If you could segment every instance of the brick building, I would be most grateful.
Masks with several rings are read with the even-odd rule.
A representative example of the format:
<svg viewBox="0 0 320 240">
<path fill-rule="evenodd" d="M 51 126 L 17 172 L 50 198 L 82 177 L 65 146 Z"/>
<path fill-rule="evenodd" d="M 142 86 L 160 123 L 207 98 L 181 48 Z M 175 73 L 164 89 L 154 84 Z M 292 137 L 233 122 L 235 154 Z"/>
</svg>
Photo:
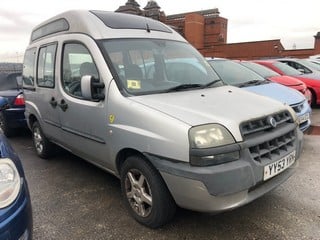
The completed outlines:
<svg viewBox="0 0 320 240">
<path fill-rule="evenodd" d="M 288 56 L 293 57 L 304 58 L 313 55 L 320 54 L 320 32 L 318 32 L 315 37 L 314 48 L 310 49 L 303 49 L 285 50 L 279 39 L 260 41 L 227 44 L 227 37 L 228 19 L 221 17 L 218 8 L 209 9 L 207 10 L 183 13 L 166 16 L 157 3 L 153 0 L 149 0 L 146 6 L 142 10 L 139 4 L 134 0 L 128 0 L 124 5 L 119 7 L 115 12 L 120 12 L 139 15 L 149 17 L 160 21 L 172 27 L 184 37 L 206 57 L 223 57 L 233 59 L 256 59 L 267 58 L 286 57 Z"/>
</svg>

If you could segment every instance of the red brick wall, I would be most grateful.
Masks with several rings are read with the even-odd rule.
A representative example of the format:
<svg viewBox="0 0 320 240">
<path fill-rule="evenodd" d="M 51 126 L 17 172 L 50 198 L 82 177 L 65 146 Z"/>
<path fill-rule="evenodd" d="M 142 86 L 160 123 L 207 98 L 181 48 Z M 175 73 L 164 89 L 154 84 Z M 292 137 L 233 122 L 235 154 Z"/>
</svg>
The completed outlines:
<svg viewBox="0 0 320 240">
<path fill-rule="evenodd" d="M 314 45 L 315 52 L 318 52 L 315 54 L 320 54 L 320 37 L 317 37 L 316 35 Z"/>
<path fill-rule="evenodd" d="M 185 37 L 194 47 L 198 49 L 202 49 L 204 46 L 204 22 L 204 18 L 202 15 L 193 13 L 191 14 L 187 14 L 185 17 L 185 24 L 184 33 Z"/>
<path fill-rule="evenodd" d="M 280 39 L 272 40 L 239 43 L 227 44 L 227 30 L 228 20 L 219 16 L 202 15 L 197 13 L 189 13 L 179 18 L 165 21 L 165 23 L 172 26 L 196 48 L 206 57 L 220 57 L 234 59 L 243 59 L 241 60 L 270 58 L 287 57 L 287 56 L 301 58 L 306 58 L 312 55 L 320 54 L 320 34 L 315 37 L 315 49 L 285 50 L 280 41 Z"/>
<path fill-rule="evenodd" d="M 216 45 L 210 48 L 200 49 L 202 54 L 207 57 L 221 57 L 225 58 L 245 60 L 256 59 L 273 58 L 286 57 L 307 58 L 312 55 L 319 54 L 320 50 L 312 49 L 285 50 L 281 44 L 280 40 L 270 40 L 268 41 L 250 42 L 242 43 L 226 44 Z"/>
<path fill-rule="evenodd" d="M 216 17 L 212 18 L 208 17 L 205 19 L 204 44 L 205 49 L 214 45 L 225 43 L 227 42 L 227 19 L 220 17 Z"/>
</svg>

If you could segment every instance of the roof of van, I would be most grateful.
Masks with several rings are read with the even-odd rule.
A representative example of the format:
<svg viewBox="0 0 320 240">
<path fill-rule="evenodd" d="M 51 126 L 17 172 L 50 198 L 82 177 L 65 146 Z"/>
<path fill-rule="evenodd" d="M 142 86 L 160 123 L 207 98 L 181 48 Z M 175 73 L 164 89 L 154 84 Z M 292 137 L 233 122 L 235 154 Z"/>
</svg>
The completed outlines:
<svg viewBox="0 0 320 240">
<path fill-rule="evenodd" d="M 67 33 L 82 33 L 90 36 L 95 39 L 122 38 L 162 38 L 182 41 L 186 41 L 183 37 L 168 26 L 158 21 L 148 18 L 129 14 L 104 11 L 75 10 L 71 10 L 55 16 L 40 24 L 33 29 L 30 40 L 31 43 L 44 38 Z"/>
</svg>

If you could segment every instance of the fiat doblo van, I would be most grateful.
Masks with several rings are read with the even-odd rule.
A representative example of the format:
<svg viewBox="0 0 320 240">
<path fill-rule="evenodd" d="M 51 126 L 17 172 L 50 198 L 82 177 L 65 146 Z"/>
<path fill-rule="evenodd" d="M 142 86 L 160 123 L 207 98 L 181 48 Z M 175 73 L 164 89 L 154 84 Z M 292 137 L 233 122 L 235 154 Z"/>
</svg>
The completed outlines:
<svg viewBox="0 0 320 240">
<path fill-rule="evenodd" d="M 224 84 L 202 56 L 182 37 L 171 28 L 157 21 L 138 16 L 100 11 L 68 11 L 50 19 L 33 29 L 24 60 L 23 81 L 26 108 L 25 115 L 33 136 L 34 147 L 39 157 L 48 158 L 58 145 L 101 168 L 119 177 L 125 203 L 129 211 L 137 221 L 149 227 L 156 228 L 168 222 L 174 215 L 176 206 L 203 212 L 220 212 L 241 206 L 265 194 L 286 180 L 293 172 L 301 151 L 302 135 L 297 126 L 297 120 L 293 110 L 280 102 Z"/>
</svg>

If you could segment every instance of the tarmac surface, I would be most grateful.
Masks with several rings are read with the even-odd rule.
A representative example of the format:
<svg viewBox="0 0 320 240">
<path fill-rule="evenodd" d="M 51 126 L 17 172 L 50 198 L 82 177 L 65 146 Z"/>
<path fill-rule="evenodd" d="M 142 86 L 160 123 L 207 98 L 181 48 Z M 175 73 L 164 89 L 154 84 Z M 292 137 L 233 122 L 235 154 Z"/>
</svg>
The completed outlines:
<svg viewBox="0 0 320 240">
<path fill-rule="evenodd" d="M 140 225 L 128 214 L 121 196 L 120 183 L 117 178 L 105 172 L 69 153 L 62 151 L 54 158 L 49 160 L 44 160 L 37 157 L 33 149 L 30 134 L 24 134 L 9 140 L 22 160 L 29 185 L 32 200 L 34 224 L 34 240 L 38 240 L 109 239 L 237 239 L 320 239 L 320 136 L 313 132 L 320 128 L 320 108 L 313 110 L 312 121 L 314 126 L 304 137 L 305 141 L 302 155 L 295 174 L 283 184 L 276 189 L 251 203 L 238 209 L 216 215 L 205 214 L 179 209 L 173 221 L 160 229 L 153 230 Z"/>
</svg>

